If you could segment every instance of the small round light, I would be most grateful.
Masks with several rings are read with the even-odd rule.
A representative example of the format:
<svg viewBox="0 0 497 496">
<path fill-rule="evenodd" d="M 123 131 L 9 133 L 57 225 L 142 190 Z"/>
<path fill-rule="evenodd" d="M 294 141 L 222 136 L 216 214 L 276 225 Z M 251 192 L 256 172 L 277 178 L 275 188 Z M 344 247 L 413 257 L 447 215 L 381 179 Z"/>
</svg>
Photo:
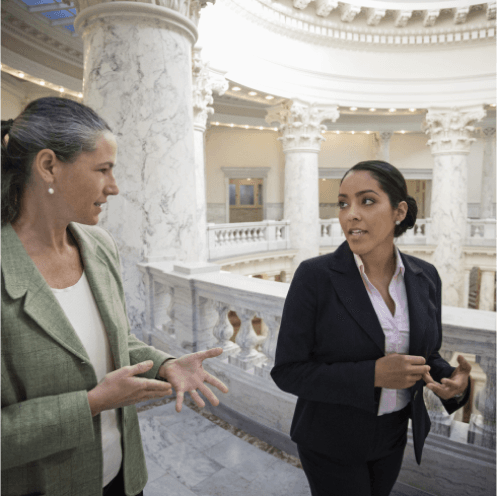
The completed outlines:
<svg viewBox="0 0 497 496">
<path fill-rule="evenodd" d="M 60 87 L 62 88 L 59 88 L 59 92 L 62 93 L 64 92 L 64 88 Z"/>
<path fill-rule="evenodd" d="M 351 134 L 355 134 L 355 131 L 351 131 Z"/>
<path fill-rule="evenodd" d="M 357 107 L 350 107 L 350 111 L 357 111 Z"/>
<path fill-rule="evenodd" d="M 404 130 L 399 131 L 402 133 L 400 134 L 404 134 L 407 132 Z"/>
<path fill-rule="evenodd" d="M 322 181 L 326 181 L 326 179 L 324 178 L 322 178 Z"/>
<path fill-rule="evenodd" d="M 45 81 L 40 81 L 40 83 L 38 83 L 42 86 L 45 86 L 46 82 L 45 84 Z"/>
<path fill-rule="evenodd" d="M 369 136 L 370 132 L 371 131 L 366 131 L 366 135 L 367 133 Z"/>
<path fill-rule="evenodd" d="M 409 108 L 410 113 L 411 112 L 415 112 L 416 110 L 416 108 Z"/>
<path fill-rule="evenodd" d="M 495 102 L 494 104 L 490 104 L 490 107 L 496 107 L 496 106 Z"/>
<path fill-rule="evenodd" d="M 370 108 L 369 111 L 371 112 L 375 112 L 376 110 L 376 108 Z"/>
<path fill-rule="evenodd" d="M 234 126 L 233 122 L 232 124 L 231 122 L 230 127 L 232 127 L 233 129 Z"/>
<path fill-rule="evenodd" d="M 340 132 L 338 129 L 336 132 L 335 130 L 336 134 L 340 134 Z"/>
<path fill-rule="evenodd" d="M 235 87 L 232 87 L 232 91 L 240 91 L 241 89 L 241 88 L 237 86 L 233 86 Z"/>
<path fill-rule="evenodd" d="M 24 78 L 25 77 L 24 73 L 20 72 L 19 72 L 18 76 L 21 78 Z"/>
<path fill-rule="evenodd" d="M 278 128 L 276 127 L 272 129 L 275 131 L 278 131 Z"/>
<path fill-rule="evenodd" d="M 258 93 L 254 91 L 250 91 L 248 94 L 251 96 L 256 96 L 257 94 Z"/>
<path fill-rule="evenodd" d="M 78 95 L 79 98 L 82 98 L 83 96 L 82 92 L 81 94 L 80 92 Z"/>
<path fill-rule="evenodd" d="M 270 100 L 274 99 L 274 96 L 270 95 L 266 95 L 268 96 L 264 97 L 268 100 Z"/>
<path fill-rule="evenodd" d="M 391 108 L 390 107 L 389 112 L 394 113 L 392 112 L 396 112 L 397 109 L 395 108 Z"/>
<path fill-rule="evenodd" d="M 251 179 L 252 178 L 247 178 L 247 181 L 250 181 Z"/>
<path fill-rule="evenodd" d="M 262 130 L 264 129 L 263 126 L 260 126 L 259 129 Z"/>
</svg>

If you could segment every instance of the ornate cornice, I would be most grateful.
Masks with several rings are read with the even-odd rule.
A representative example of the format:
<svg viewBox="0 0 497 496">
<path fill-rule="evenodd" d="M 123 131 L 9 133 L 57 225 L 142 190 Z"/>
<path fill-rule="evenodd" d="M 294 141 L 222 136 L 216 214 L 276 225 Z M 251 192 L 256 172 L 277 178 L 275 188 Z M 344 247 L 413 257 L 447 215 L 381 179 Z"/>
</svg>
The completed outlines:
<svg viewBox="0 0 497 496">
<path fill-rule="evenodd" d="M 193 47 L 192 68 L 193 82 L 192 86 L 193 98 L 194 127 L 198 130 L 205 131 L 207 119 L 209 115 L 214 113 L 214 109 L 210 106 L 214 103 L 212 95 L 215 92 L 222 96 L 229 86 L 228 81 L 223 77 L 213 78 L 210 72 L 208 63 L 203 61 L 201 55 L 201 47 Z"/>
<path fill-rule="evenodd" d="M 282 136 L 277 139 L 282 142 L 284 151 L 293 151 L 298 150 L 319 152 L 321 142 L 325 139 L 321 133 L 326 130 L 326 126 L 321 123 L 326 120 L 336 121 L 339 116 L 338 106 L 334 105 L 320 105 L 301 101 L 297 99 L 292 99 L 269 109 L 265 120 L 270 124 L 273 122 L 279 122 Z"/>
<path fill-rule="evenodd" d="M 427 8 L 419 11 L 400 9 L 385 9 L 361 7 L 355 4 L 342 2 L 335 8 L 330 7 L 339 2 L 296 0 L 292 5 L 274 0 L 221 0 L 226 5 L 254 22 L 271 30 L 295 39 L 299 39 L 318 44 L 338 46 L 345 45 L 370 50 L 426 49 L 455 46 L 462 43 L 487 43 L 495 39 L 496 32 L 494 3 L 487 3 L 485 11 L 475 4 L 471 9 L 481 13 L 476 20 L 462 24 L 455 24 L 456 14 L 453 14 L 453 22 L 447 22 L 446 18 L 454 9 L 444 9 Z M 443 23 L 436 25 L 442 13 L 445 19 Z M 332 13 L 329 17 L 322 17 L 324 12 Z M 366 13 L 366 23 L 362 14 L 361 9 Z M 410 23 L 414 18 L 422 21 Z"/>
<path fill-rule="evenodd" d="M 423 124 L 423 129 L 429 137 L 427 144 L 431 149 L 432 155 L 460 153 L 465 154 L 469 153 L 471 143 L 475 141 L 473 134 L 475 130 L 474 124 L 485 117 L 486 113 L 482 106 L 465 109 L 460 109 L 456 108 L 448 109 L 429 109 Z"/>
</svg>

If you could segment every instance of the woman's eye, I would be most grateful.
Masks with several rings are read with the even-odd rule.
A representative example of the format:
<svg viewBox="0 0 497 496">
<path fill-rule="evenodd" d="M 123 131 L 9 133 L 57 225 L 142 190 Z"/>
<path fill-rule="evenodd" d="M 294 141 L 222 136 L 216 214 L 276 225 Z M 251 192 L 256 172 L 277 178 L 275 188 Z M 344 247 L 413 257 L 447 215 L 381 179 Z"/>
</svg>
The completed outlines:
<svg viewBox="0 0 497 496">
<path fill-rule="evenodd" d="M 346 204 L 347 203 L 339 201 L 338 203 L 338 207 L 341 209 L 345 208 Z"/>
<path fill-rule="evenodd" d="M 373 204 L 374 202 L 373 200 L 369 198 L 365 198 L 364 201 L 365 204 L 370 205 L 368 204 Z M 368 202 L 370 203 L 367 203 Z"/>
</svg>

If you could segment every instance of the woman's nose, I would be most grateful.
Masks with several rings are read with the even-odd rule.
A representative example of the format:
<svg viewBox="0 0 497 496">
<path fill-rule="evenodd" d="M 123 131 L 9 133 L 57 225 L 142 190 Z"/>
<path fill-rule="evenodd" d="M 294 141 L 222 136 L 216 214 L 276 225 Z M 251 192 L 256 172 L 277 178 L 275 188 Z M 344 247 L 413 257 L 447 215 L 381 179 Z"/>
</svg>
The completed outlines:
<svg viewBox="0 0 497 496">
<path fill-rule="evenodd" d="M 119 194 L 119 189 L 117 185 L 117 183 L 112 173 L 111 175 L 111 179 L 107 185 L 106 186 L 106 193 L 109 195 L 115 195 Z"/>
<path fill-rule="evenodd" d="M 351 205 L 351 206 L 348 213 L 348 219 L 350 220 L 359 219 L 359 214 L 357 210 L 354 206 Z"/>
</svg>

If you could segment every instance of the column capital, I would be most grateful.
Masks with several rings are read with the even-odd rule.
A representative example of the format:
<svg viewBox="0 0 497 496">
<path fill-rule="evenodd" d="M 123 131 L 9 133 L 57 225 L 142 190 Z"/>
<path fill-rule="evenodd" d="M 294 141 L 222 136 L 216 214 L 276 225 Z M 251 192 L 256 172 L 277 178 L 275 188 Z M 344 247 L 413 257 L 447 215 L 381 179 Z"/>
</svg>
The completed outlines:
<svg viewBox="0 0 497 496">
<path fill-rule="evenodd" d="M 298 99 L 293 99 L 268 109 L 266 119 L 267 123 L 279 122 L 282 137 L 278 138 L 282 142 L 284 151 L 293 151 L 298 150 L 319 152 L 321 143 L 324 139 L 321 133 L 327 128 L 321 123 L 325 120 L 332 120 L 334 123 L 339 117 L 338 105 L 321 105 L 302 101 Z"/>
<path fill-rule="evenodd" d="M 472 136 L 475 130 L 474 124 L 478 121 L 485 117 L 486 113 L 482 106 L 474 106 L 476 107 L 458 108 L 455 107 L 451 108 L 429 109 L 421 129 L 430 137 L 427 143 L 430 147 L 433 155 L 442 154 L 468 154 L 470 149 L 471 143 L 476 140 Z"/>
<path fill-rule="evenodd" d="M 192 67 L 192 72 L 193 78 L 192 82 L 194 125 L 196 130 L 205 131 L 208 115 L 214 113 L 214 109 L 210 106 L 213 102 L 212 94 L 215 92 L 221 95 L 228 89 L 229 85 L 224 76 L 213 77 L 209 69 L 209 63 L 202 60 L 201 52 L 202 48 L 196 46 L 193 48 Z"/>
</svg>

